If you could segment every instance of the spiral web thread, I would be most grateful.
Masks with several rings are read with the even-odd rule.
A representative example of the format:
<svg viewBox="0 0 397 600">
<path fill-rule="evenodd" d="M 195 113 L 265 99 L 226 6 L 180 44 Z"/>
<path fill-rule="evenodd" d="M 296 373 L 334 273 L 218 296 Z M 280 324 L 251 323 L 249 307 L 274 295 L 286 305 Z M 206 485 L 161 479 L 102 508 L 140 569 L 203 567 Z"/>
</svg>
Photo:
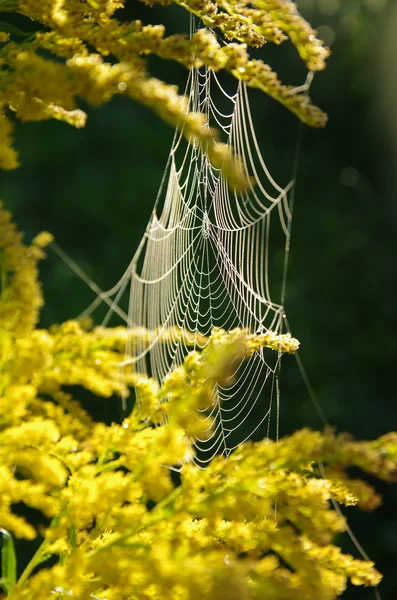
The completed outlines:
<svg viewBox="0 0 397 600">
<path fill-rule="evenodd" d="M 134 257 L 119 282 L 108 292 L 100 292 L 89 313 L 103 300 L 110 306 L 104 325 L 114 312 L 124 318 L 129 328 L 141 328 L 152 333 L 149 343 L 144 336 L 126 349 L 128 360 L 136 372 L 154 378 L 161 384 L 169 373 L 182 362 L 189 351 L 203 350 L 214 327 L 228 331 L 238 326 L 252 333 L 281 332 L 285 315 L 281 300 L 284 294 L 283 275 L 288 251 L 291 214 L 287 195 L 294 182 L 283 188 L 273 179 L 262 157 L 256 137 L 245 84 L 240 82 L 234 95 L 227 93 L 215 72 L 205 68 L 190 70 L 186 91 L 189 101 L 187 110 L 205 114 L 207 126 L 215 126 L 222 131 L 227 144 L 241 159 L 242 168 L 250 180 L 249 188 L 242 192 L 230 189 L 221 170 L 211 164 L 203 147 L 199 148 L 195 140 L 185 141 L 182 127 L 176 129 L 169 157 L 153 211 L 144 235 Z M 262 349 L 232 368 L 233 373 L 224 384 L 217 384 L 213 391 L 215 403 L 202 412 L 202 418 L 208 420 L 208 429 L 214 418 L 216 425 L 210 439 L 195 439 L 198 464 L 205 466 L 217 452 L 227 455 L 262 426 L 269 432 L 273 405 L 278 405 L 277 375 L 281 354 L 268 349 Z M 120 300 L 129 287 L 129 308 L 127 316 L 119 306 Z M 270 282 L 274 274 L 277 280 L 275 286 Z"/>
</svg>

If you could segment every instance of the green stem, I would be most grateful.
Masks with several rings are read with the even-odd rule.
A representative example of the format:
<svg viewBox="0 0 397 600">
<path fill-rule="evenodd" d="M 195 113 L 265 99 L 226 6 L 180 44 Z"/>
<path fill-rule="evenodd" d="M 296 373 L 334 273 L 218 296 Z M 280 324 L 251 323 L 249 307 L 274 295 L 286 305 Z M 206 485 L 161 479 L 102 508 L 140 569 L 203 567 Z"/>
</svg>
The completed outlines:
<svg viewBox="0 0 397 600">
<path fill-rule="evenodd" d="M 41 564 L 46 557 L 46 540 L 44 540 L 22 573 L 16 585 L 17 588 L 21 588 L 26 582 L 32 573 L 35 568 L 40 564 Z"/>
<path fill-rule="evenodd" d="M 97 473 L 103 473 L 101 472 L 111 471 L 123 466 L 124 466 L 123 461 L 122 461 L 118 459 L 117 460 L 111 461 L 99 466 L 98 470 L 97 468 Z"/>
</svg>

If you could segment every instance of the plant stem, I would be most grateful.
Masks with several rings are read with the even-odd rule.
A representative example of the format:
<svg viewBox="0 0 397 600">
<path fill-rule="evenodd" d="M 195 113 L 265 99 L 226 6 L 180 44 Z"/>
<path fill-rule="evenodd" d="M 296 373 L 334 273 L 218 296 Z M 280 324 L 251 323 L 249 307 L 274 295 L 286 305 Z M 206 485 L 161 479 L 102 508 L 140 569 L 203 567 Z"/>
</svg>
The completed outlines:
<svg viewBox="0 0 397 600">
<path fill-rule="evenodd" d="M 44 558 L 46 553 L 45 551 L 46 541 L 44 540 L 22 573 L 16 585 L 17 588 L 21 588 L 26 582 L 32 573 L 35 568 L 42 562 Z M 0 1 L 0 7 L 1 5 L 1 0 Z"/>
</svg>

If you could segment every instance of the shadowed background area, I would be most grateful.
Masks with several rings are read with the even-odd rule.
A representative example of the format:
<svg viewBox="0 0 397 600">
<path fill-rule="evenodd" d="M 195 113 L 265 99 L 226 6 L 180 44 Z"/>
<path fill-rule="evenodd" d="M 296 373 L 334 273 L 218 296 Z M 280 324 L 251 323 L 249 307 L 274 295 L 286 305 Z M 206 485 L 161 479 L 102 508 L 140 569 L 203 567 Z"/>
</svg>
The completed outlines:
<svg viewBox="0 0 397 600">
<path fill-rule="evenodd" d="M 312 99 L 330 115 L 325 130 L 313 130 L 300 126 L 294 116 L 256 90 L 250 90 L 252 110 L 263 155 L 275 179 L 285 186 L 291 177 L 299 130 L 303 128 L 296 191 L 286 310 L 293 334 L 301 340 L 301 358 L 328 423 L 362 438 L 375 437 L 397 427 L 397 409 L 393 376 L 397 355 L 395 334 L 397 222 L 396 194 L 397 182 L 397 84 L 395 56 L 397 29 L 397 5 L 383 0 L 303 0 L 299 3 L 304 16 L 315 26 L 332 51 L 326 71 L 315 76 L 311 91 Z M 78 131 L 56 121 L 16 126 L 16 143 L 23 164 L 17 171 L 0 175 L 0 196 L 13 214 L 27 241 L 44 228 L 54 233 L 57 242 L 100 287 L 106 290 L 117 281 L 133 255 L 149 219 L 174 133 L 147 109 L 118 98 L 102 108 L 85 107 L 89 117 L 86 128 Z M 352 508 L 348 512 L 350 525 L 367 553 L 386 577 L 380 588 L 382 598 L 397 598 L 397 578 L 394 566 L 397 556 L 397 523 L 395 517 L 397 489 L 376 484 L 385 497 L 384 506 L 374 514 L 358 515 Z M 77 316 L 94 298 L 90 289 L 74 275 L 70 268 L 50 250 L 41 271 L 47 305 L 42 314 L 42 326 Z M 323 427 L 293 358 L 285 357 L 281 383 L 281 436 L 303 426 Z M 268 46 L 255 53 L 275 68 L 284 82 L 302 85 L 306 72 L 290 43 L 279 48 Z M 119 18 L 139 18 L 148 23 L 164 23 L 169 33 L 188 30 L 188 15 L 178 8 L 149 8 L 137 2 L 130 2 Z M 187 75 L 181 66 L 158 60 L 151 61 L 152 73 L 183 88 Z M 107 420 L 118 419 L 118 406 L 106 400 L 98 409 Z M 349 588 L 345 598 L 375 598 L 373 591 Z M 17 25 L 28 30 L 32 23 L 21 18 Z M 354 551 L 348 539 L 344 548 Z M 0 19 L 11 19 L 4 12 Z"/>
</svg>

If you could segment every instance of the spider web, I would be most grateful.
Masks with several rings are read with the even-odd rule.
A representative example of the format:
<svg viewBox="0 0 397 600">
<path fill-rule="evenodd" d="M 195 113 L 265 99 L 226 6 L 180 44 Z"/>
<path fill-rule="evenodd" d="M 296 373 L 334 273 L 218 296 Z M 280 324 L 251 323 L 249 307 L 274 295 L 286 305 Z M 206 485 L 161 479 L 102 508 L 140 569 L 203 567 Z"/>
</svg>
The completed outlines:
<svg viewBox="0 0 397 600">
<path fill-rule="evenodd" d="M 259 334 L 269 330 L 279 332 L 284 312 L 282 305 L 273 299 L 269 278 L 270 238 L 273 222 L 284 238 L 288 237 L 290 214 L 286 189 L 281 188 L 272 178 L 261 156 L 255 134 L 245 85 L 240 83 L 234 95 L 227 94 L 214 72 L 205 69 L 191 71 L 188 86 L 190 109 L 206 115 L 208 125 L 213 121 L 223 131 L 228 143 L 241 158 L 247 177 L 253 177 L 248 190 L 240 193 L 230 190 L 220 169 L 216 169 L 194 141 L 184 145 L 183 128 L 177 131 L 171 150 L 165 177 L 144 237 L 132 264 L 129 321 L 130 326 L 142 326 L 159 334 L 148 346 L 136 347 L 134 359 L 136 371 L 150 375 L 161 382 L 174 367 L 182 363 L 190 348 L 179 331 L 185 330 L 195 333 L 193 348 L 201 350 L 207 342 L 202 340 L 216 327 L 230 330 L 237 326 Z M 214 394 L 216 398 L 215 408 L 202 412 L 209 423 L 215 417 L 217 426 L 208 440 L 198 439 L 199 460 L 205 464 L 216 452 L 228 453 L 254 431 L 241 427 L 246 420 L 253 421 L 255 430 L 270 416 L 274 388 L 274 379 L 279 357 L 273 353 L 263 351 L 235 367 L 231 385 L 217 385 Z M 260 397 L 262 406 L 267 387 L 268 406 L 260 420 L 250 418 Z M 228 111 L 218 109 L 213 99 L 213 90 L 222 96 Z M 166 343 L 159 341 L 165 329 L 175 331 Z M 244 439 L 239 439 L 238 430 L 245 432 Z"/>
<path fill-rule="evenodd" d="M 149 343 L 144 335 L 126 348 L 127 361 L 137 373 L 154 378 L 161 384 L 170 372 L 181 364 L 188 353 L 205 347 L 214 328 L 229 330 L 239 327 L 254 333 L 281 332 L 285 316 L 282 304 L 292 216 L 288 196 L 293 182 L 282 188 L 272 177 L 263 159 L 255 133 L 246 86 L 240 81 L 234 93 L 228 93 L 215 72 L 207 68 L 190 70 L 186 91 L 189 100 L 187 110 L 205 115 L 205 127 L 216 127 L 233 153 L 240 157 L 242 168 L 250 183 L 244 191 L 230 189 L 221 169 L 212 165 L 205 150 L 195 139 L 185 140 L 183 124 L 176 129 L 164 175 L 146 231 L 130 264 L 117 284 L 106 293 L 96 288 L 97 298 L 85 314 L 91 313 L 103 300 L 110 306 L 104 324 L 116 313 L 124 319 L 128 327 L 152 332 Z M 202 418 L 208 421 L 208 433 L 195 441 L 198 464 L 205 466 L 217 452 L 227 455 L 238 445 L 249 438 L 262 426 L 269 433 L 273 406 L 276 406 L 276 437 L 278 433 L 278 370 L 282 354 L 263 348 L 248 359 L 232 365 L 232 373 L 227 381 L 214 387 L 215 402 L 202 412 Z M 119 306 L 124 293 L 129 293 L 128 315 Z M 213 419 L 217 423 L 211 433 Z"/>
</svg>

